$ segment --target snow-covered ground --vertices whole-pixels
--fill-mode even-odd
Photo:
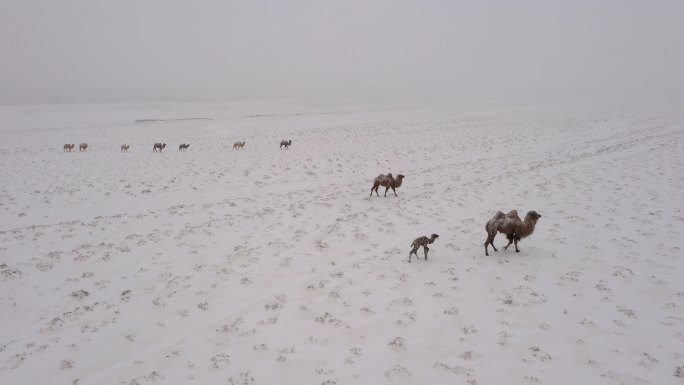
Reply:
[[[292,104],[105,105],[1,107],[0,117],[0,384],[535,384],[684,384],[684,333],[684,110],[654,111],[576,106],[532,105],[473,108],[364,106],[343,107],[307,106]],[[542,216],[533,235],[521,241],[519,254],[510,249],[484,256],[485,223],[497,210],[538,211]],[[374,176],[388,172],[407,175],[396,196],[368,198]],[[413,238],[438,233],[428,260],[406,261]],[[87,152],[63,153],[62,144],[89,142]],[[154,142],[168,143],[163,153],[151,152]],[[293,139],[291,149],[279,150],[280,139]],[[243,151],[231,150],[237,140],[247,141]],[[191,143],[188,152],[177,151],[181,142]],[[499,234],[494,245],[503,246],[506,238]],[[124,142],[132,146],[126,154],[119,151]]]

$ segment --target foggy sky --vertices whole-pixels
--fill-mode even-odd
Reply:
[[[0,104],[99,102],[184,101],[275,98],[511,98],[574,98],[629,94],[682,94],[684,89],[684,0],[631,1],[627,0],[476,0],[468,1],[448,0],[384,1],[362,0],[263,1],[189,0],[0,0]]]

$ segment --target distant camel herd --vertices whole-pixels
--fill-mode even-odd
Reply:
[[[507,250],[510,245],[514,244],[516,252],[519,252],[518,241],[533,234],[537,221],[542,216],[535,211],[528,211],[523,221],[515,209],[506,214],[498,210],[485,225],[487,236],[484,246],[485,250],[485,255],[489,255],[487,246],[491,245],[494,251],[498,251],[493,243],[494,239],[499,232],[507,236],[508,243],[503,250]],[[385,187],[385,198],[390,188],[397,196],[396,188],[401,187],[404,175],[398,174],[396,178],[391,173],[379,175],[374,179],[370,194],[371,198],[374,191],[379,198],[378,187]],[[411,245],[411,250],[409,254],[409,264],[413,255],[417,257],[417,250],[423,246],[425,260],[427,260],[429,249],[427,245],[432,243],[440,236],[432,233],[431,237],[422,236],[414,240]],[[233,144],[233,150],[243,150],[247,141],[238,141]],[[161,152],[166,147],[166,143],[154,143],[153,152]],[[280,149],[287,149],[292,144],[292,140],[281,140]],[[64,144],[63,148],[64,152],[70,152],[75,148],[75,144]],[[187,151],[191,144],[181,143],[178,151]],[[89,148],[87,143],[82,143],[78,146],[81,153]],[[121,152],[127,152],[131,146],[127,144],[121,144]]]
[[[166,143],[155,143],[153,146],[153,152],[162,152],[165,147],[166,147]],[[238,141],[233,144],[233,150],[243,150],[246,144],[246,141]],[[282,140],[280,143],[280,148],[288,149],[291,144],[292,144],[292,140]],[[63,151],[67,152],[71,152],[75,148],[75,144],[64,144]],[[178,151],[186,151],[190,146],[190,144],[183,143],[179,145]],[[81,143],[79,146],[79,151],[81,152],[86,151],[88,147],[88,143]],[[126,152],[130,149],[130,145],[126,144],[122,144],[120,148],[120,152]]]
[[[67,152],[71,152],[74,149],[75,145],[76,144],[66,144],[63,146],[63,150]],[[88,144],[86,143],[81,143],[79,146],[79,151],[86,151],[88,147]]]

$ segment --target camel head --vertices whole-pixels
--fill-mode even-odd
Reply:
[[[542,217],[541,216],[541,215],[535,211],[529,211],[526,216],[530,218],[535,221]]]
[[[400,187],[402,184],[402,180],[403,182],[404,175],[400,174],[399,173],[395,179],[394,187]]]
[[[434,232],[431,236],[432,241],[433,240],[439,237],[439,236],[438,234],[434,234]]]
[[[167,143],[163,143],[162,146],[162,148],[165,148],[166,144]]]

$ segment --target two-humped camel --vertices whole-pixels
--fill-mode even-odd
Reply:
[[[486,254],[488,257],[488,244],[494,248],[494,251],[498,251],[494,245],[493,241],[498,232],[505,234],[509,242],[504,248],[505,251],[513,242],[517,253],[519,250],[517,244],[521,239],[530,236],[534,231],[537,221],[542,216],[535,211],[529,211],[526,215],[524,221],[520,219],[516,210],[513,210],[506,214],[499,211],[486,223],[485,228],[487,232],[487,238],[484,245]]]
[[[183,143],[179,145],[179,151],[187,151],[187,150],[190,145],[190,144]]]
[[[241,141],[243,142],[237,141],[239,142],[235,142],[233,146],[233,150],[240,149],[244,149],[245,143],[246,145],[246,141]]]
[[[160,153],[162,150],[166,147],[166,143],[155,143],[153,147],[153,152],[156,152],[158,148]]]
[[[79,146],[79,151],[86,151],[88,147],[88,144],[86,143],[81,143]]]
[[[63,151],[68,152],[70,152],[74,149],[75,145],[76,144],[64,144],[63,149]]]
[[[372,197],[373,190],[379,198],[378,189],[381,185],[386,188],[384,196],[386,197],[387,192],[391,188],[397,197],[395,189],[401,186],[404,177],[405,176],[399,173],[395,179],[390,172],[386,175],[381,174],[374,179],[373,185],[371,189],[370,196]]]
[[[280,143],[280,148],[282,149],[284,146],[286,150],[287,149],[288,149],[292,142],[292,140],[282,140]]]
[[[127,152],[130,147],[130,146],[126,144],[122,144],[121,147],[121,152]]]

